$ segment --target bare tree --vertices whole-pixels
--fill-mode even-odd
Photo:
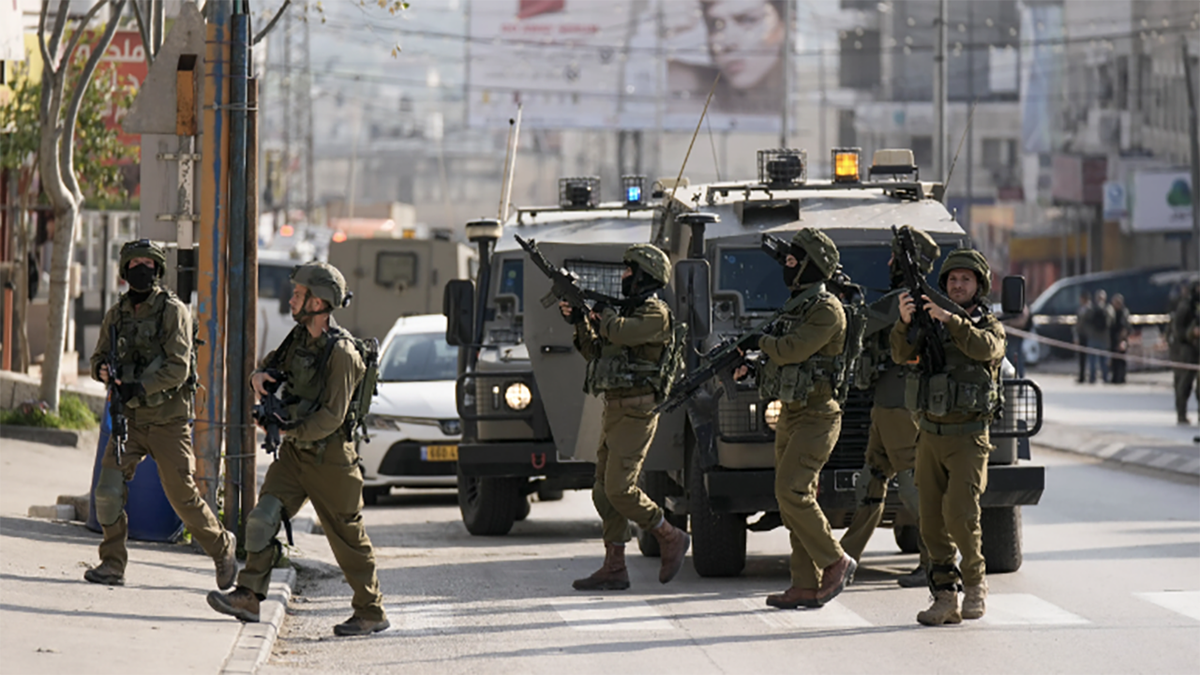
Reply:
[[[42,369],[41,396],[53,411],[58,411],[61,368],[67,328],[69,269],[73,254],[73,246],[84,196],[77,179],[74,160],[75,130],[82,99],[102,57],[112,41],[127,0],[97,0],[85,14],[72,17],[69,0],[60,0],[55,16],[48,26],[50,0],[43,0],[38,29],[38,40],[44,66],[42,73],[42,96],[39,113],[40,130],[39,163],[41,183],[53,209],[55,220],[51,269],[47,347]],[[110,11],[107,23],[70,89],[70,98],[66,99],[67,81],[74,73],[70,63],[76,49],[87,33],[88,24],[107,5]],[[69,24],[73,24],[65,49],[59,49]]]

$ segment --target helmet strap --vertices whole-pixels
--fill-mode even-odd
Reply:
[[[301,310],[293,316],[297,323],[306,324],[310,318],[325,314],[330,314],[332,311],[332,307],[317,311],[311,311],[307,310],[307,306],[310,299],[314,297],[309,289],[306,288],[305,295]]]

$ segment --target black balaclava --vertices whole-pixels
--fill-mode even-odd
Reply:
[[[807,253],[804,249],[796,246],[790,246],[790,254],[798,261],[796,267],[789,267],[784,263],[782,273],[785,286],[791,290],[801,269],[805,267],[804,263]]]
[[[157,276],[156,269],[152,266],[144,265],[128,266],[125,275],[125,279],[130,288],[129,295],[134,304],[139,304],[147,299],[153,289]]]

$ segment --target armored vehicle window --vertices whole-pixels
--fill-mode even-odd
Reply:
[[[841,265],[853,282],[863,287],[867,301],[873,301],[888,291],[890,287],[888,261],[891,255],[890,248],[886,246],[846,247],[839,249]],[[936,286],[936,277],[931,274],[926,278]]]
[[[614,297],[621,297],[621,275],[624,269],[624,263],[606,263],[574,260],[565,262],[566,269],[579,277],[580,287]]]
[[[399,286],[411,286],[417,283],[417,254],[409,252],[396,252],[381,252],[377,253],[375,280],[377,284],[386,288],[393,288]]]
[[[503,294],[514,295],[518,298],[519,311],[523,311],[523,267],[524,261],[520,259],[509,259],[502,262],[500,270],[500,276],[497,291],[498,295]]]
[[[747,311],[773,311],[783,305],[787,300],[789,293],[783,282],[779,265],[769,256],[758,248],[740,248],[736,249],[723,249],[721,253],[718,288],[722,290],[730,290],[740,292],[743,297],[744,306]]]
[[[292,268],[290,266],[270,265],[258,264],[258,298],[263,299],[277,299],[290,297],[290,287],[289,276]]]
[[[430,333],[428,334],[398,334],[389,343],[381,360],[380,371],[380,382],[406,382],[452,380],[457,376],[457,349],[446,344],[444,333]]]

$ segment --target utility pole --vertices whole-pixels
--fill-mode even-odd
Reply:
[[[792,46],[792,4],[790,0],[783,3],[784,10],[783,21],[784,34],[783,49],[783,61],[782,65],[783,85],[780,136],[779,149],[788,149],[789,117],[791,102],[791,76]]]
[[[302,10],[293,5],[286,10],[283,22],[283,62],[282,66],[283,142],[284,147],[282,164],[284,221],[289,220],[291,208],[298,202],[303,201],[307,221],[311,222],[314,208],[312,115],[311,84],[312,80],[308,22],[296,18],[295,13]]]
[[[966,131],[966,201],[964,209],[964,221],[962,225],[967,234],[973,238],[972,208],[973,198],[973,171],[974,167],[973,154],[973,126],[968,119]],[[968,62],[968,101],[974,104],[976,94],[975,87],[974,6],[975,2],[968,2],[968,9],[968,48],[967,56]]]
[[[943,183],[946,179],[946,93],[947,64],[946,59],[946,28],[947,0],[939,0],[939,11],[936,28],[936,43],[934,61],[934,101],[935,131],[932,144],[935,180]],[[822,100],[824,100],[824,89],[822,85]]]
[[[1200,192],[1200,145],[1198,123],[1196,86],[1187,47],[1187,36],[1180,36],[1181,48],[1181,56],[1183,63],[1190,117],[1189,131],[1191,182],[1191,200],[1193,227],[1192,229],[1193,245],[1196,249],[1197,257],[1197,270],[1200,270],[1200,200],[1198,196]]]

